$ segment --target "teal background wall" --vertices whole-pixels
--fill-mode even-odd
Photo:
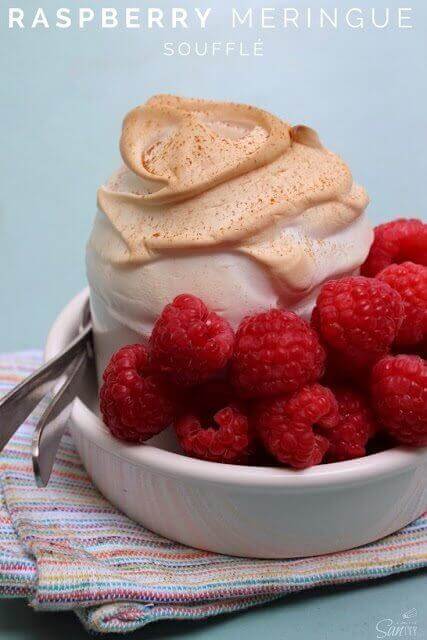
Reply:
[[[427,118],[427,76],[425,72],[427,7],[423,0],[407,3],[413,7],[413,30],[310,30],[231,31],[228,18],[230,1],[216,0],[202,4],[215,8],[208,30],[170,31],[81,30],[7,30],[3,2],[0,26],[0,125],[2,129],[0,151],[0,264],[1,276],[0,351],[41,346],[50,323],[63,304],[85,284],[84,247],[94,212],[97,187],[119,163],[118,142],[122,117],[127,111],[157,91],[251,102],[273,111],[295,123],[307,123],[317,128],[326,145],[345,156],[357,179],[368,188],[372,201],[370,212],[375,221],[398,215],[426,216],[425,180],[427,175],[426,144]],[[263,36],[265,55],[258,58],[166,57],[160,54],[162,40],[241,40],[250,41]],[[28,17],[32,8],[44,6],[49,17],[62,4],[51,0],[21,1]],[[165,8],[177,5],[189,8],[195,4],[186,0],[176,3],[160,0],[151,4]],[[359,1],[356,6],[381,8],[399,3]],[[312,8],[339,6],[344,3],[311,1]],[[255,0],[251,3],[233,2],[234,6],[260,6],[265,3]],[[89,1],[64,5],[97,7],[100,3]],[[134,4],[120,0],[110,4],[119,8]],[[279,7],[281,3],[271,2],[266,5]],[[308,3],[294,3],[302,9]]]

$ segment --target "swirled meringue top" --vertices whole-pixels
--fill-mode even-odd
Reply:
[[[229,249],[244,253],[261,263],[292,289],[307,290],[313,281],[312,239],[330,238],[349,226],[362,214],[368,203],[368,197],[364,189],[354,184],[349,168],[339,157],[323,147],[314,131],[306,126],[294,126],[260,109],[244,105],[158,95],[129,113],[124,121],[120,147],[124,165],[98,192],[98,203],[119,236],[105,244],[105,233],[91,238],[92,248],[112,263],[131,264],[157,260],[166,254],[202,250]],[[305,233],[281,233],[282,229],[296,228],[303,218]]]

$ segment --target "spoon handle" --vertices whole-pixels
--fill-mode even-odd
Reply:
[[[59,445],[70,415],[73,401],[76,396],[89,359],[87,350],[78,355],[73,363],[69,366],[60,386],[55,389],[55,394],[43,413],[35,428],[32,444],[32,458],[34,474],[37,486],[44,487],[48,484]]]
[[[0,452],[2,450],[23,422],[32,412],[53,385],[56,380],[61,376],[77,355],[86,352],[91,340],[92,327],[89,322],[79,334],[62,352],[39,368],[36,372],[25,379],[7,394],[0,399]]]

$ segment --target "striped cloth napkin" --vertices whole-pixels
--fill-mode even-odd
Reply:
[[[380,541],[351,551],[298,560],[253,560],[223,556],[189,548],[163,538],[134,523],[108,503],[93,486],[81,464],[69,434],[63,438],[54,472],[48,489],[36,489],[33,479],[29,453],[32,430],[38,415],[34,414],[20,429],[0,458],[0,594],[4,597],[25,597],[36,610],[74,610],[88,629],[100,632],[127,632],[161,619],[200,619],[219,614],[234,612],[303,590],[326,585],[348,583],[377,578],[427,566],[427,514],[402,530]],[[40,364],[42,355],[37,351],[0,356],[0,393],[5,393]]]

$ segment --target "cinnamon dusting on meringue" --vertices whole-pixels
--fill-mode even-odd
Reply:
[[[100,243],[94,234],[91,240],[92,248],[112,263],[127,265],[151,262],[169,254],[184,255],[206,249],[221,251],[225,249],[245,254],[261,264],[285,287],[296,292],[308,291],[316,280],[312,241],[321,242],[323,235],[330,237],[349,226],[362,215],[368,203],[368,197],[364,189],[355,185],[348,167],[339,157],[323,147],[316,133],[308,127],[291,125],[260,109],[244,105],[158,95],[129,113],[124,121],[120,147],[124,165],[98,193],[98,204],[127,248],[118,249],[117,237],[108,245]],[[288,233],[301,222],[304,233]]]

